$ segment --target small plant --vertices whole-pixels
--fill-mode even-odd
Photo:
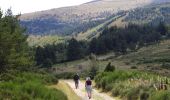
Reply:
[[[131,69],[137,69],[137,66],[131,66]]]
[[[112,63],[110,62],[109,62],[104,71],[107,72],[113,72],[115,70],[115,66],[110,64]]]

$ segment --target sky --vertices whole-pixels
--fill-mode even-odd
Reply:
[[[53,8],[56,8],[70,6],[77,5],[91,1],[93,0],[0,0],[0,7],[2,11],[3,9],[3,12],[7,10],[9,8],[11,8],[13,12],[13,14],[20,14],[33,12],[38,11],[45,10]]]

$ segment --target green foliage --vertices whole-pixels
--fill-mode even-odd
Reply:
[[[95,78],[96,87],[103,89],[103,91],[111,91],[113,96],[119,96],[123,98],[127,98],[129,100],[138,100],[140,98],[142,100],[147,100],[151,95],[154,91],[156,91],[154,87],[152,86],[156,83],[160,83],[160,79],[165,79],[166,77],[161,76],[144,72],[134,71],[129,71],[117,70],[113,72],[105,72],[98,74]],[[154,100],[156,99],[152,99],[150,100]],[[165,80],[170,80],[168,79],[167,79]],[[168,86],[169,88],[169,83]],[[162,98],[161,100],[163,100]]]
[[[46,85],[55,82],[56,84],[58,80],[52,76],[44,72],[38,72],[39,69],[32,68],[33,64],[33,58],[31,55],[32,52],[28,46],[27,41],[26,43],[27,37],[27,36],[23,34],[24,30],[20,25],[19,22],[18,17],[20,16],[13,16],[11,11],[10,8],[2,18],[2,13],[0,10],[0,99],[3,100],[7,100],[5,99],[12,100],[32,100],[36,99],[37,100],[61,100],[61,97],[63,100],[67,100],[67,97],[61,92],[57,90],[51,89],[44,85]]]
[[[9,8],[3,18],[1,15],[0,20],[0,66],[0,73],[4,72],[8,70],[14,69],[25,70],[29,68],[33,63],[32,57],[30,55],[30,51],[28,47],[27,42],[26,43],[27,36],[23,34],[24,30],[20,25],[19,22],[18,17],[20,16],[14,16],[13,17],[12,12]],[[2,13],[0,10],[0,14],[2,15]]]
[[[49,68],[52,67],[52,63],[53,64],[51,60],[47,58],[44,62],[43,65],[43,67]]]
[[[55,78],[62,79],[73,79],[73,76],[76,74],[73,72],[66,72],[58,74],[54,75],[57,77]]]
[[[158,43],[161,39],[161,35],[158,30],[156,30],[154,26],[148,25],[140,25],[130,24],[123,28],[118,28],[115,26],[116,27],[107,28],[103,31],[101,35],[97,38],[92,39],[92,40],[89,45],[89,51],[96,54],[103,54],[109,51],[113,51],[117,53],[123,54],[127,53],[128,50],[133,51],[134,51],[143,46],[149,44],[154,43]]]
[[[47,35],[43,36],[37,35],[39,36],[35,35],[37,36],[31,35],[29,35],[27,39],[28,43],[29,46],[33,47],[42,46],[42,47],[46,45],[50,44],[50,45],[63,43],[65,40],[65,38],[57,35]]]
[[[67,100],[67,97],[61,92],[55,89],[51,89],[45,86],[45,85],[50,83],[57,82],[57,80],[55,79],[50,75],[43,73],[42,74],[38,73],[27,73],[23,72],[25,73],[18,73],[14,78],[9,81],[5,81],[0,83],[0,99],[4,99],[21,100],[31,100],[36,99],[47,100],[61,100],[61,97],[63,100]]]
[[[150,96],[149,100],[170,100],[170,91],[169,90],[167,91],[161,91],[155,92]]]
[[[161,22],[163,21],[167,24],[169,24],[170,20],[169,19],[170,15],[166,13],[170,13],[170,10],[169,3],[162,3],[164,4],[155,5],[148,7],[141,8],[137,8],[131,11],[129,11],[128,17],[127,15],[124,21],[128,22],[137,23],[148,23],[153,25],[157,25]]]
[[[97,75],[99,68],[98,62],[95,55],[93,54],[91,54],[89,61],[90,59],[90,65],[89,76],[92,78],[90,79],[95,79],[93,78]]]
[[[75,39],[73,38],[69,41],[67,42],[69,43],[67,49],[67,54],[68,60],[76,60],[81,58],[85,56],[86,51],[86,47],[83,42],[79,42]]]
[[[110,62],[109,62],[104,71],[107,72],[113,72],[115,70],[115,66],[110,64],[112,63]]]

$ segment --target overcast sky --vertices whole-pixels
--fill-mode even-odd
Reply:
[[[0,0],[0,7],[4,12],[7,9],[11,7],[14,14],[17,14],[22,13],[20,14],[27,13],[37,11],[45,10],[53,8],[57,8],[61,7],[70,6],[77,5],[91,1],[93,0]]]

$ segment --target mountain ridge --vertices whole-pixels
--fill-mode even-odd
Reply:
[[[21,18],[21,24],[28,29],[27,33],[30,34],[61,34],[59,35],[68,34],[77,34],[81,32],[87,31],[88,29],[96,26],[106,21],[111,16],[112,16],[117,13],[123,11],[128,11],[128,10],[136,8],[145,6],[153,3],[153,2],[157,3],[166,2],[170,2],[167,0],[125,0],[127,1],[121,0],[96,0],[76,6],[66,7],[50,9],[51,10],[40,11],[32,13],[29,13],[21,15],[20,20]]]

